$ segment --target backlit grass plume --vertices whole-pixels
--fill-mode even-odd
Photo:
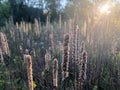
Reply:
[[[0,32],[0,37],[1,43],[1,47],[3,54],[10,56],[10,53],[8,44],[6,35],[4,33]]]
[[[80,90],[82,90],[82,86],[86,78],[86,74],[87,64],[87,52],[84,50],[82,54],[81,66],[80,71],[79,77],[80,83]]]
[[[35,33],[37,36],[40,35],[39,27],[39,23],[37,19],[35,19]]]
[[[28,86],[29,90],[33,90],[33,79],[32,66],[32,59],[30,55],[26,54],[24,55],[24,59],[25,61],[27,66],[27,70],[28,82]]]
[[[50,34],[49,37],[49,50],[52,56],[54,49],[54,45],[53,38],[53,34]]]
[[[77,59],[78,59],[77,56],[77,52],[78,44],[77,40],[78,36],[77,38],[78,29],[78,25],[77,24],[74,28],[72,35],[72,62],[75,63],[76,63]]]
[[[3,55],[1,48],[0,49],[0,57],[2,65],[5,65]]]
[[[45,70],[49,70],[49,61],[51,60],[51,56],[50,52],[46,50],[45,59]]]
[[[58,86],[58,60],[56,59],[54,59],[53,64],[53,84],[54,90],[56,90]]]
[[[69,61],[69,48],[70,50],[69,45],[69,34],[67,34],[65,35],[64,44],[64,54],[62,62],[62,79],[64,82],[64,79],[68,77],[69,71],[68,73]]]
[[[84,49],[85,51],[85,44],[83,40],[81,43],[80,50],[79,61],[78,62],[80,66],[81,64],[81,60],[82,62],[83,56],[82,56]]]

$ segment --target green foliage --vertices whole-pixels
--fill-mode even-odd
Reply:
[[[51,18],[53,21],[57,19],[60,12],[58,5],[59,5],[58,0],[45,0],[46,2],[47,7],[43,8],[43,4],[42,0],[38,0],[41,2],[39,2],[40,6],[35,8],[36,7],[29,6],[23,1],[25,0],[9,0],[9,3],[0,3],[0,16],[1,22],[0,20],[1,25],[4,25],[5,20],[11,15],[13,15],[14,22],[23,20],[28,21],[26,22],[21,22],[25,24],[23,26],[19,24],[19,28],[17,29],[15,25],[13,25],[12,21],[7,22],[6,25],[1,31],[5,33],[7,37],[9,46],[11,51],[11,57],[4,56],[5,65],[0,64],[0,90],[28,90],[26,65],[23,59],[23,55],[25,52],[26,48],[30,50],[31,51],[29,51],[33,59],[33,77],[34,81],[33,85],[35,90],[49,90],[53,89],[52,74],[52,60],[50,61],[49,70],[45,70],[45,51],[49,49],[49,34],[52,33],[54,37],[54,45],[55,49],[53,52],[53,57],[51,58],[57,58],[59,63],[58,86],[59,90],[63,90],[64,89],[69,90],[73,90],[74,86],[79,84],[78,81],[79,71],[79,67],[78,69],[77,64],[71,64],[71,61],[70,61],[69,72],[69,77],[64,80],[66,81],[62,81],[61,62],[62,64],[62,52],[59,50],[61,49],[58,43],[59,42],[63,42],[64,34],[65,34],[69,32],[70,34],[73,29],[73,25],[70,24],[68,19],[66,23],[66,28],[63,22],[61,27],[60,29],[58,23],[54,22],[51,24],[50,22],[50,26],[48,30],[46,30],[46,26],[41,26],[41,23],[46,21],[46,18],[45,20],[47,14],[51,14]],[[69,16],[65,18],[69,18],[70,17],[75,18],[74,13],[78,14],[82,20],[87,22],[87,29],[84,29],[87,31],[87,35],[85,36],[81,33],[83,33],[82,29],[84,24],[78,19],[78,22],[80,26],[81,26],[79,31],[80,37],[80,41],[85,40],[86,45],[88,53],[87,74],[87,78],[85,82],[84,83],[83,90],[120,90],[120,79],[119,81],[120,73],[120,52],[119,48],[120,46],[118,45],[117,49],[119,53],[118,53],[114,55],[111,54],[111,49],[112,45],[116,42],[119,42],[119,36],[120,32],[119,27],[120,25],[118,21],[118,12],[116,15],[115,13],[110,17],[109,26],[109,30],[107,31],[105,24],[104,26],[104,18],[102,17],[103,19],[98,21],[97,26],[96,23],[92,23],[96,25],[93,29],[92,25],[87,16],[92,9],[91,9],[93,4],[87,0],[69,0],[68,4],[66,7],[65,12]],[[34,23],[30,23],[32,28],[28,30],[28,36],[25,30],[24,32],[24,27],[27,27],[28,23],[27,22],[34,22],[35,17],[39,18],[40,17],[41,22],[40,21],[39,24],[40,29],[37,28],[40,32],[40,34],[36,36],[36,26]],[[28,38],[30,41],[30,48],[28,45],[28,41],[27,43]],[[20,44],[22,47],[23,51],[19,49]],[[44,12],[44,9],[48,10],[48,13]],[[35,51],[35,55],[33,55],[33,48]],[[114,18],[116,19],[113,23],[112,19]],[[23,36],[23,41],[21,38],[21,33]],[[117,11],[118,6],[114,9]],[[70,60],[72,61],[72,57],[70,56]],[[71,55],[72,54],[70,51],[70,55]],[[117,26],[115,26],[116,24],[117,22]],[[71,29],[69,26],[71,25]],[[90,17],[89,19],[92,20]]]
[[[94,90],[98,90],[98,88],[96,84],[93,89]]]
[[[8,3],[7,2],[5,3],[0,3],[0,26],[6,25],[5,24],[6,20],[9,18],[10,14],[10,7]]]
[[[80,20],[87,18],[89,12],[92,6],[92,3],[88,0],[66,0],[68,1],[66,6],[65,9],[65,14],[67,15],[67,19],[69,17],[70,18],[74,17],[76,14],[76,17],[80,18]],[[72,11],[72,12],[71,13],[71,11]]]
[[[61,11],[61,4],[60,0],[45,0],[46,2],[46,8],[48,12],[49,15],[50,13],[51,17],[51,21],[59,20],[56,18],[58,18]]]

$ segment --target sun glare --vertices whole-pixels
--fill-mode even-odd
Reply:
[[[99,7],[100,13],[104,14],[108,14],[111,13],[110,9],[110,5],[108,4],[104,4],[106,5],[103,5]]]

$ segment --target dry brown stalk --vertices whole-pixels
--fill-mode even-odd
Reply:
[[[26,30],[25,26],[25,22],[20,23],[22,24],[22,29],[24,33],[26,31],[25,28]]]
[[[28,24],[25,24],[25,32],[27,36],[28,34]]]
[[[2,65],[5,65],[3,55],[1,48],[0,49],[0,57]]]
[[[10,53],[8,44],[6,35],[4,33],[0,32],[0,37],[1,43],[1,47],[3,54],[5,54],[9,56],[10,56]]]
[[[51,59],[51,55],[46,49],[45,60],[45,70],[49,70],[49,62]]]
[[[87,64],[87,52],[84,50],[82,54],[82,58],[80,72],[79,76],[80,84],[80,90],[82,90],[82,86],[86,78],[86,74]]]
[[[32,29],[31,23],[29,23],[28,26],[29,31],[33,30]]]
[[[39,23],[37,19],[35,19],[35,34],[38,36],[40,34],[39,27]]]
[[[16,24],[16,28],[19,29],[19,26],[17,21]]]
[[[49,50],[52,56],[54,49],[54,45],[53,38],[53,34],[50,34],[49,37]]]
[[[74,79],[75,77],[75,84],[74,89],[77,89],[77,80],[76,76],[77,76],[76,70],[76,66],[78,63],[77,64],[78,60],[78,28],[79,30],[78,25],[75,25],[73,30],[72,37],[72,62],[74,65],[74,72],[73,72],[75,76]]]
[[[75,63],[76,63],[77,59],[77,47],[78,49],[77,42],[78,44],[77,39],[77,34],[78,30],[78,26],[77,24],[74,28],[74,30],[72,36],[72,62]]]
[[[32,59],[30,55],[25,54],[24,56],[24,60],[25,60],[27,66],[27,70],[28,82],[28,86],[29,90],[33,90],[33,79],[32,66]]]
[[[68,77],[69,73],[68,71],[69,63],[69,49],[70,51],[69,44],[69,34],[67,34],[65,35],[64,44],[64,54],[62,62],[62,79],[64,82],[64,79]]]
[[[53,84],[54,88],[57,88],[58,86],[58,60],[56,59],[54,59],[53,64]]]
[[[48,14],[46,21],[46,31],[47,33],[50,26],[50,14]]]
[[[23,37],[24,39],[23,34],[23,25],[21,21],[20,26],[20,31],[19,29],[20,34],[20,38],[23,42]]]

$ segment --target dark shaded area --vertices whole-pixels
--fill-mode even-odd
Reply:
[[[59,14],[63,13],[60,8],[61,7],[60,2],[57,2],[60,0],[53,0],[55,1],[49,0],[45,0],[33,1],[35,2],[34,4],[32,0],[10,0],[6,1],[2,0],[0,2],[0,17],[1,21],[0,22],[0,26],[6,25],[5,24],[5,23],[8,19],[9,21],[10,16],[14,17],[13,18],[14,23],[18,22],[19,24],[21,21],[30,22],[34,23],[34,20],[35,18],[40,20],[43,25],[46,21],[46,15],[47,17],[49,13],[50,15],[50,20],[51,22],[56,21],[58,21]],[[29,5],[29,2],[33,3],[31,4],[33,5]]]

